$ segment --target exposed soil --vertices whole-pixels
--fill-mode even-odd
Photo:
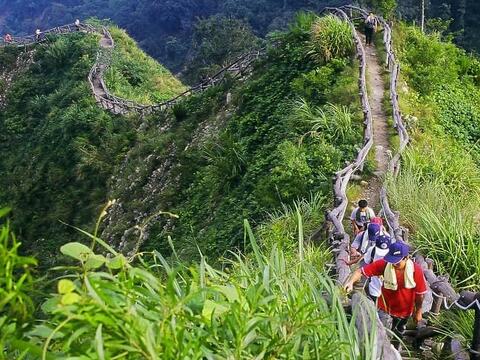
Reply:
[[[371,207],[378,209],[379,205],[380,192],[383,182],[384,176],[388,168],[389,156],[389,134],[387,120],[387,116],[382,106],[383,102],[385,85],[382,76],[382,69],[374,46],[370,45],[365,48],[366,52],[367,70],[367,78],[369,94],[369,98],[373,119],[373,129],[374,145],[376,165],[376,169],[373,176],[368,180],[368,184],[363,192],[364,196],[368,201]]]

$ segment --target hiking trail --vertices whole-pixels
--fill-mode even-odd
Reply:
[[[364,196],[374,209],[380,205],[380,192],[388,166],[390,149],[389,140],[389,132],[386,113],[383,107],[384,93],[385,85],[382,76],[382,68],[379,62],[376,48],[372,45],[365,47],[367,66],[367,81],[369,92],[369,97],[373,119],[373,136],[375,152],[375,170],[373,176],[368,180],[368,184],[363,192]]]

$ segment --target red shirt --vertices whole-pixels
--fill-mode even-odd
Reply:
[[[393,290],[385,289],[382,285],[382,294],[378,300],[378,308],[398,318],[407,318],[411,316],[414,310],[415,300],[415,296],[427,293],[427,287],[423,271],[420,265],[414,262],[414,280],[416,284],[416,287],[412,289],[405,288],[404,273],[395,269],[398,287],[397,290]],[[381,259],[367,265],[362,268],[362,273],[368,277],[383,275],[387,262]]]

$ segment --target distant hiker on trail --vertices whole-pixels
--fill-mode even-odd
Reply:
[[[74,23],[74,24],[76,27],[77,31],[80,31],[81,28],[80,27],[81,24],[79,19],[76,19]]]
[[[398,335],[402,334],[408,319],[413,314],[414,321],[418,324],[422,319],[422,306],[425,292],[427,294],[427,287],[423,271],[420,265],[415,263],[408,257],[409,247],[406,243],[400,242],[396,242],[390,245],[387,255],[383,258],[356,270],[344,284],[344,289],[348,292],[352,291],[354,284],[360,280],[363,275],[369,278],[376,276],[383,276],[383,284],[381,290],[381,295],[378,299],[377,304],[379,318],[385,326],[391,329]]]
[[[371,45],[373,40],[373,37],[378,21],[375,15],[371,12],[370,12],[368,16],[365,20],[365,27],[366,45]]]
[[[13,42],[13,38],[11,34],[7,33],[4,37],[4,43],[9,44]]]
[[[41,39],[41,33],[40,29],[37,28],[35,32],[35,40],[38,41]]]
[[[350,220],[351,220],[354,234],[357,235],[361,231],[366,229],[366,226],[375,215],[374,211],[368,207],[368,202],[363,199],[358,202],[358,207],[354,209],[351,215]]]

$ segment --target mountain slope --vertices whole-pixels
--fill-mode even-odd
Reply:
[[[325,195],[330,192],[330,177],[337,168],[355,152],[355,146],[360,140],[356,130],[361,126],[358,111],[355,64],[346,56],[325,61],[320,55],[310,56],[318,51],[310,38],[310,28],[316,17],[302,14],[290,32],[278,36],[278,46],[269,50],[268,55],[255,69],[250,79],[242,84],[231,80],[178,104],[171,113],[154,114],[144,119],[136,116],[113,116],[98,108],[88,90],[85,77],[93,61],[98,38],[75,33],[35,49],[34,61],[25,74],[17,78],[8,91],[5,111],[0,116],[0,124],[4,133],[2,168],[7,175],[2,180],[1,202],[14,208],[14,224],[30,249],[46,257],[75,232],[59,222],[91,228],[102,205],[109,199],[118,200],[109,211],[102,230],[105,240],[126,252],[135,250],[148,239],[146,246],[169,251],[167,236],[171,235],[188,260],[198,255],[197,245],[215,258],[232,248],[242,245],[241,225],[244,218],[259,222],[282,205],[318,192]],[[162,213],[166,211],[179,215],[178,220]]]
[[[0,49],[4,77],[10,79],[10,85],[2,90],[5,101],[0,116],[2,158],[0,164],[2,171],[0,198],[1,204],[9,204],[14,210],[14,223],[20,236],[28,241],[28,247],[47,256],[57,248],[57,244],[74,232],[60,222],[80,226],[93,223],[101,206],[105,202],[109,179],[115,167],[121,160],[135,138],[135,129],[138,125],[138,119],[114,116],[100,109],[95,102],[86,79],[95,58],[99,40],[97,36],[75,33],[66,36],[54,38],[45,45],[31,47],[27,52],[29,59],[28,63],[17,60],[26,56],[21,49],[10,48]],[[161,72],[164,78],[172,77],[149,58],[136,56],[135,63],[140,67]],[[183,88],[177,80],[170,81],[174,86],[166,89],[164,84],[154,84],[157,89],[163,88],[163,94],[173,94]],[[139,78],[139,85],[154,78],[144,72],[130,69],[131,73]],[[133,44],[119,42],[118,48],[131,52]],[[114,65],[112,72],[119,68]]]

